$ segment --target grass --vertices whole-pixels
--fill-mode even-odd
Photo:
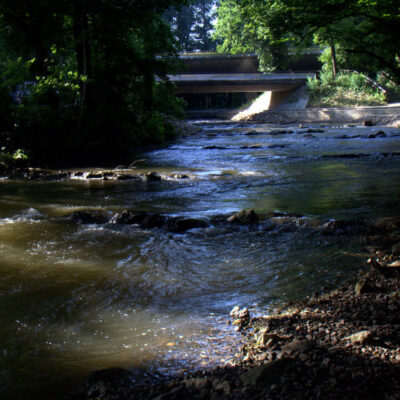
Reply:
[[[383,105],[388,103],[388,91],[382,86],[382,82],[379,82],[379,85],[370,79],[364,74],[352,71],[346,71],[340,72],[334,80],[332,74],[329,70],[322,70],[318,78],[308,79],[308,85],[310,92],[310,99],[308,107],[338,107]],[[397,86],[396,90],[400,90]]]

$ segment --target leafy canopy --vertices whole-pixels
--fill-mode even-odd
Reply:
[[[308,46],[312,41],[323,46],[340,46],[347,66],[367,71],[386,70],[396,79],[400,81],[400,4],[398,0],[241,0],[223,0],[218,11],[219,16],[215,37],[223,42],[219,49],[221,51],[239,52],[244,50],[257,52],[265,66],[272,68],[280,63],[279,53]]]

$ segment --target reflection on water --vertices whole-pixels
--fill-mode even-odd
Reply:
[[[256,227],[231,227],[219,224],[181,234],[172,234],[159,229],[143,230],[137,227],[111,224],[95,225],[77,225],[66,216],[76,210],[99,209],[110,215],[127,208],[173,215],[207,218],[222,214],[227,215],[243,208],[253,208],[260,214],[273,211],[303,214],[310,218],[370,219],[399,213],[400,195],[400,166],[398,130],[385,128],[387,136],[383,138],[366,138],[378,128],[330,128],[307,137],[306,130],[293,127],[282,133],[263,125],[250,126],[234,124],[216,125],[204,122],[202,134],[181,140],[168,148],[141,155],[146,161],[137,172],[156,171],[168,179],[154,183],[101,181],[37,182],[0,182],[0,316],[3,323],[0,329],[0,394],[13,398],[61,398],[69,386],[73,387],[92,370],[112,366],[154,368],[166,373],[217,363],[235,356],[235,345],[228,349],[226,344],[240,340],[226,323],[229,310],[236,304],[250,306],[257,312],[266,312],[278,302],[304,297],[324,285],[331,286],[352,274],[361,259],[350,255],[361,252],[362,244],[357,237],[325,236],[306,229],[272,229],[264,224]],[[189,175],[189,179],[171,179],[173,173]]]

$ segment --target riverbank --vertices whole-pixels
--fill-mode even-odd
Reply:
[[[82,399],[150,399],[165,400],[172,399],[342,399],[398,399],[400,394],[400,313],[400,218],[381,218],[376,221],[364,240],[370,257],[354,277],[333,291],[317,294],[298,303],[287,307],[274,315],[252,318],[247,309],[234,308],[231,313],[231,321],[243,335],[243,346],[236,350],[242,355],[239,361],[232,361],[211,370],[202,370],[183,376],[168,378],[146,375],[147,381],[134,386],[131,370],[111,369],[93,373],[86,387],[78,397]]]
[[[210,110],[187,112],[188,118],[200,118],[207,119],[212,118],[229,120],[234,119],[241,122],[258,123],[272,123],[285,125],[296,124],[313,123],[341,125],[348,124],[362,124],[366,121],[372,125],[386,125],[392,127],[396,127],[400,126],[400,106],[398,103],[386,106],[343,107],[339,108],[308,108],[301,110],[284,109],[276,110],[268,110],[253,114],[246,115],[239,119],[237,118],[238,112],[233,110]]]
[[[370,125],[384,125],[396,127],[400,125],[400,107],[398,103],[386,106],[370,106],[356,107],[334,108],[309,108],[302,110],[281,110],[277,111],[271,110],[253,115],[245,121],[277,123],[283,124],[302,123],[321,123],[344,124],[364,124],[367,120]]]

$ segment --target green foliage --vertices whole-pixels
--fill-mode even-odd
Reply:
[[[184,117],[184,111],[185,103],[183,99],[177,97],[173,94],[175,87],[169,80],[165,80],[160,82],[156,82],[154,86],[154,108],[160,113],[165,115],[169,115],[173,117],[183,119]]]
[[[318,90],[320,86],[320,82],[318,78],[316,76],[312,78],[310,77],[307,78],[307,87],[311,90],[309,91],[314,92]]]
[[[19,148],[24,149],[32,161],[43,164],[92,163],[111,161],[120,161],[129,156],[134,144],[163,141],[171,135],[170,128],[159,115],[166,113],[179,114],[180,104],[171,93],[172,87],[165,78],[174,68],[177,52],[174,40],[169,28],[162,19],[163,12],[170,6],[177,6],[184,1],[176,0],[137,2],[125,0],[116,0],[112,2],[89,0],[62,2],[40,0],[34,3],[24,0],[17,2],[6,0],[2,3],[0,18],[0,57],[1,69],[0,96],[1,107],[0,138],[7,137],[11,152]]]
[[[324,67],[325,68],[331,71],[333,70],[332,59],[332,52],[331,47],[326,47],[322,52],[318,59]],[[336,53],[336,69],[345,68],[346,63],[344,53],[340,45],[336,45],[335,47]]]
[[[28,157],[25,152],[21,149],[17,149],[12,155],[13,160],[27,160],[28,158]]]
[[[212,38],[213,25],[216,14],[216,6],[220,0],[191,0],[190,3],[180,7],[170,7],[164,14],[164,19],[171,27],[179,47],[180,51],[190,52],[197,51],[210,51],[215,50],[216,45]]]
[[[218,9],[218,19],[215,28],[213,39],[221,43],[216,47],[218,52],[234,54],[252,52],[256,52],[259,57],[261,70],[271,72],[277,68],[284,65],[286,61],[285,54],[289,51],[285,40],[278,42],[272,42],[270,35],[270,28],[260,23],[259,19],[250,17],[251,11],[241,3],[235,0],[222,0]]]
[[[356,72],[340,72],[334,81],[332,75],[329,80],[327,77],[331,71],[326,67],[327,71],[321,73],[319,78],[309,79],[307,84],[311,94],[309,106],[314,107],[350,106],[373,105],[381,105],[386,103],[386,94],[380,89],[364,74]]]
[[[400,3],[396,0],[348,0],[223,0],[218,13],[219,17],[215,37],[222,41],[220,50],[233,52],[254,51],[258,54],[265,65],[275,66],[282,62],[276,55],[276,49],[287,54],[289,49],[301,49],[312,41],[324,47],[339,48],[337,59],[347,68],[368,72],[387,71],[395,80],[400,81],[400,61],[399,57],[400,37],[397,30],[400,25]]]
[[[6,147],[2,147],[0,150],[0,173],[4,170],[15,167],[16,166],[22,166],[28,160],[28,156],[27,155],[22,149],[18,149],[13,152],[11,152],[7,151]]]
[[[327,65],[329,64],[324,64],[319,74],[319,79],[320,81],[322,86],[328,86],[332,84],[333,84],[335,78],[333,74],[332,69]]]
[[[135,143],[141,145],[160,145],[164,144],[174,138],[176,133],[174,129],[173,124],[165,118],[165,116],[157,112],[155,113],[148,119],[143,123],[140,137],[140,141]]]

